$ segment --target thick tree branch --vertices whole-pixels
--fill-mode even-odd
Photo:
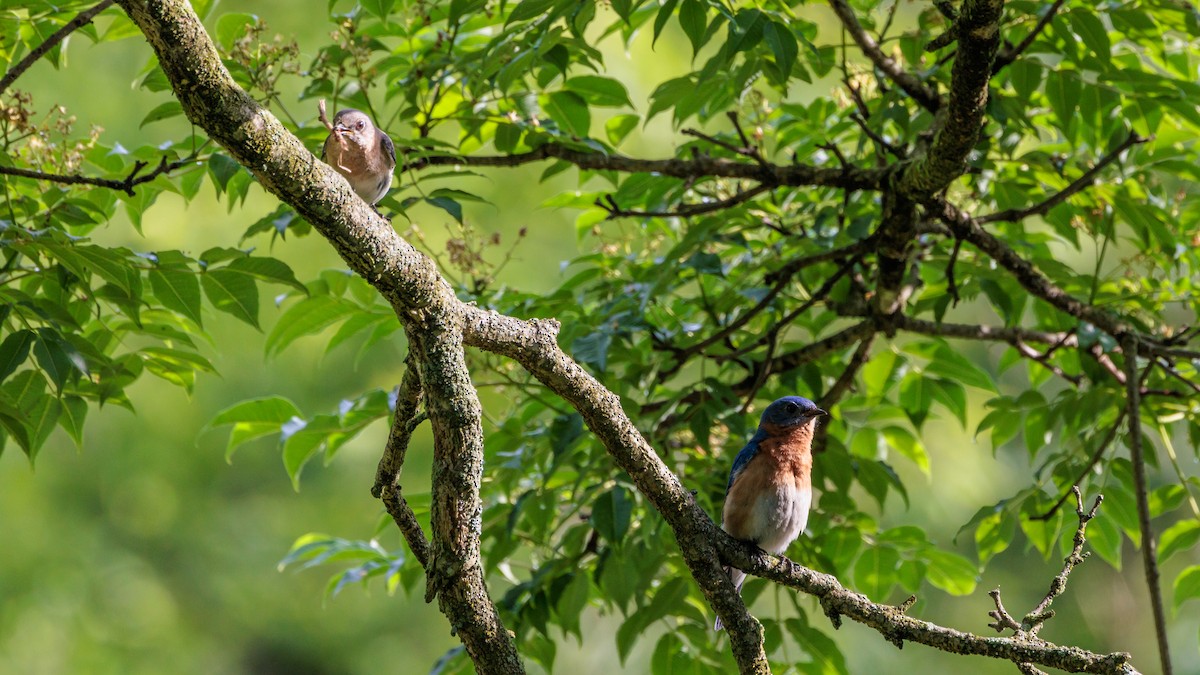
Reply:
[[[114,4],[115,0],[103,0],[90,8],[83,11],[48,37],[14,66],[8,70],[0,80],[0,92],[4,92],[30,67],[52,49],[61,43],[72,33],[92,21],[94,17]]]
[[[1150,599],[1163,675],[1171,675],[1172,670],[1159,570],[1157,564],[1157,542],[1151,524],[1144,453],[1142,443],[1141,420],[1141,398],[1137,365],[1138,339],[1136,335],[1128,333],[1123,336],[1121,343],[1124,351],[1124,370],[1126,381],[1127,415],[1129,427],[1129,444],[1140,532],[1142,537],[1141,548],[1145,578]]]
[[[398,313],[420,364],[420,377],[435,435],[433,538],[427,569],[427,594],[436,593],[440,607],[481,673],[524,673],[512,639],[487,594],[479,553],[480,504],[478,490],[482,467],[482,434],[479,403],[466,371],[459,321],[461,303],[430,260],[401,239],[384,219],[353,193],[345,179],[314,157],[295,136],[237,86],[224,66],[202,24],[185,0],[119,0],[122,7],[149,41],[187,116],[256,176],[263,186],[292,206],[321,232],[354,271],[375,285]]]
[[[967,157],[977,141],[984,119],[992,64],[999,45],[999,25],[1004,4],[1002,0],[967,0],[962,6],[960,15],[954,26],[959,42],[958,55],[953,66],[948,102],[928,153],[906,166],[895,185],[903,193],[919,200],[939,192],[964,173],[967,167]]]
[[[916,102],[930,112],[937,112],[941,104],[941,100],[934,89],[918,79],[915,75],[904,70],[896,61],[884,54],[879,45],[859,22],[853,10],[845,0],[830,0],[831,7],[862,52],[875,66],[909,95]]]
[[[672,529],[689,570],[706,599],[726,626],[734,655],[743,673],[770,673],[763,646],[762,628],[750,615],[720,565],[715,539],[719,530],[650,446],[623,410],[619,398],[605,388],[564,352],[557,344],[558,322],[551,320],[523,321],[473,307],[465,307],[464,337],[467,344],[512,358],[577,410],[620,468],[624,470]]]

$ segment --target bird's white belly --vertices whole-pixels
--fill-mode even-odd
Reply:
[[[811,503],[811,489],[805,490],[790,486],[781,486],[762,493],[754,504],[750,530],[754,541],[765,551],[776,554],[782,553],[800,534],[806,526]]]

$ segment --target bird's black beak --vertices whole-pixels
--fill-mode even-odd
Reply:
[[[333,130],[338,133],[346,133],[350,131],[350,129],[342,124],[334,124]]]
[[[814,416],[818,417],[823,416],[828,416],[829,414],[828,412],[819,408],[814,409]]]

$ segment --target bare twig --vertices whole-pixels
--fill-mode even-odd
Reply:
[[[1070,554],[1065,558],[1062,570],[1052,581],[1048,592],[1037,606],[1022,619],[1021,633],[1035,638],[1046,621],[1055,614],[1050,608],[1055,599],[1065,591],[1068,577],[1075,567],[1089,556],[1082,551],[1085,540],[1085,534],[1087,523],[1094,519],[1104,497],[1098,494],[1089,512],[1084,510],[1082,494],[1078,486],[1073,486],[1072,491],[1075,496],[1077,505],[1076,512],[1079,523],[1073,538],[1073,548]]]
[[[97,15],[114,4],[115,0],[103,0],[76,16],[32,50],[19,62],[7,71],[0,80],[0,92],[6,91],[24,72],[53,48],[64,41],[70,34],[87,24]]]
[[[1132,465],[1139,524],[1142,538],[1141,549],[1145,576],[1151,603],[1163,675],[1171,675],[1172,669],[1157,559],[1157,542],[1151,525],[1145,464],[1142,442],[1140,416],[1141,396],[1137,366],[1138,338],[1134,333],[1125,333],[1121,340],[1124,356],[1124,368],[1126,381],[1130,458]]]
[[[169,163],[164,156],[157,167],[148,173],[139,175],[148,164],[143,161],[136,162],[127,177],[121,180],[89,177],[75,174],[70,175],[56,174],[11,167],[0,166],[0,174],[9,175],[63,184],[80,185],[89,185],[120,190],[132,196],[136,187],[153,180],[160,175],[166,174],[199,160],[194,153],[181,159]]]

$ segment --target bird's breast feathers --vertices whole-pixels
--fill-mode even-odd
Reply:
[[[768,456],[761,456],[746,465],[731,487],[727,496],[723,516],[723,527],[733,537],[754,542],[768,552],[780,553],[801,533],[806,525],[811,504],[811,488],[807,472],[803,476],[779,470],[779,465]]]

